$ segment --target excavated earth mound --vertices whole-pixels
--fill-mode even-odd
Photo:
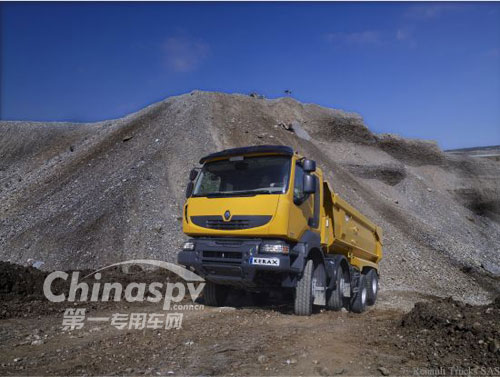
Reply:
[[[481,306],[473,306],[458,302],[450,298],[434,301],[417,303],[413,309],[403,317],[401,324],[404,335],[401,342],[407,352],[426,358],[430,366],[452,368],[489,368],[498,367],[498,361],[500,357],[500,295],[492,304]],[[484,375],[498,374],[493,369]],[[475,374],[479,374],[482,369],[477,369]],[[453,375],[452,370],[447,370],[448,374]]]
[[[500,164],[496,161],[444,153],[432,142],[405,139],[392,135],[375,135],[368,129],[359,115],[298,102],[290,98],[267,100],[247,96],[195,91],[188,94],[169,98],[123,118],[90,124],[21,122],[0,122],[0,259],[25,265],[34,261],[44,269],[72,270],[98,267],[132,258],[147,258],[174,261],[184,237],[181,231],[181,211],[188,172],[206,154],[227,148],[261,144],[285,144],[318,162],[336,191],[384,229],[384,259],[381,265],[381,289],[403,297],[411,291],[426,295],[448,296],[478,304],[491,300],[498,291],[500,271]]]
[[[7,262],[0,262],[0,319],[22,317],[35,317],[41,315],[62,313],[68,306],[68,302],[51,302],[45,297],[43,289],[45,279],[50,272]],[[125,298],[125,288],[121,291],[119,303],[113,301],[117,299],[114,295],[108,302],[89,302],[94,283],[99,283],[98,297],[102,297],[105,282],[113,284],[120,283],[123,288],[132,283],[140,283],[146,286],[152,283],[160,283],[165,285],[170,282],[178,282],[182,280],[179,276],[167,270],[161,269],[151,269],[146,272],[138,265],[132,265],[125,271],[119,268],[113,267],[100,272],[102,276],[99,280],[93,280],[92,270],[68,271],[68,280],[56,279],[51,284],[51,292],[56,295],[64,294],[67,298],[70,290],[70,284],[73,271],[79,274],[78,282],[88,283],[89,291],[86,301],[81,301],[80,290],[76,295],[76,301],[71,304],[78,307],[103,308],[109,307],[113,308],[130,305]],[[143,298],[153,297],[150,292],[146,291]],[[136,290],[131,294],[137,294]]]

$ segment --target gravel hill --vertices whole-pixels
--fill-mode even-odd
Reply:
[[[22,264],[32,260],[43,261],[45,269],[71,269],[92,268],[134,257],[158,258],[173,261],[183,239],[180,218],[188,172],[203,155],[226,148],[258,144],[285,144],[316,160],[324,169],[335,190],[384,229],[384,259],[382,263],[382,289],[403,295],[407,292],[453,297],[475,303],[485,303],[499,290],[500,260],[500,165],[498,161],[442,152],[434,142],[404,139],[394,135],[376,135],[367,128],[359,115],[298,102],[290,98],[267,100],[247,96],[195,91],[191,93],[167,99],[121,119],[88,124],[21,122],[0,122],[0,259]]]

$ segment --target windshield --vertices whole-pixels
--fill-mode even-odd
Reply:
[[[203,167],[197,181],[194,189],[193,196],[235,196],[265,194],[281,194],[287,191],[290,168],[290,157],[282,156],[262,156],[258,157],[239,157],[228,160],[222,160],[206,163]]]

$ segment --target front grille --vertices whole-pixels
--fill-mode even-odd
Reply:
[[[202,264],[240,264],[242,260],[243,254],[242,252],[234,251],[206,251],[208,250],[202,252]]]
[[[242,258],[242,254],[241,252],[233,251],[203,251],[203,257],[206,258],[213,258],[234,259],[240,259]]]
[[[264,215],[243,216],[233,216],[230,221],[225,221],[222,216],[191,216],[191,221],[196,225],[206,228],[220,230],[236,230],[247,229],[256,227],[264,225],[270,221],[272,216]]]
[[[249,220],[236,220],[232,219],[231,221],[224,221],[220,219],[215,219],[213,220],[207,220],[206,222],[206,226],[207,228],[216,229],[226,230],[245,229],[249,228]]]
[[[214,241],[216,245],[231,246],[239,246],[243,244],[244,242],[244,241],[237,239],[218,239]]]

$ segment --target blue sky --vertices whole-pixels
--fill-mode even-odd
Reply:
[[[291,89],[295,99],[360,113],[372,131],[397,133],[407,137],[434,139],[444,148],[500,144],[500,3],[7,3],[1,6],[1,120],[95,121],[120,117],[166,97],[197,89],[245,93],[255,91],[271,98],[282,96],[285,89]]]

